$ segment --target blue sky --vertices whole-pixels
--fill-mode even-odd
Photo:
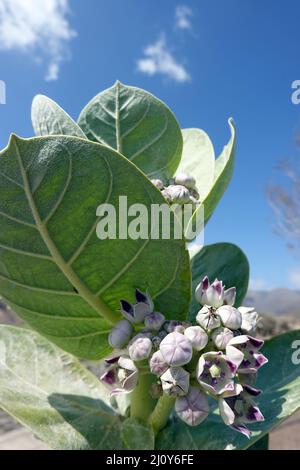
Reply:
[[[300,77],[299,45],[300,41],[300,4],[298,0],[277,1],[267,0],[199,0],[195,1],[115,0],[9,0],[9,5],[16,4],[17,20],[12,23],[7,0],[0,0],[0,80],[5,80],[7,89],[6,105],[0,105],[0,146],[6,145],[10,131],[23,136],[31,136],[30,107],[33,96],[38,93],[46,94],[58,102],[75,118],[90,98],[103,89],[111,86],[116,79],[149,90],[168,104],[175,113],[182,127],[199,127],[209,133],[218,154],[229,137],[227,120],[231,115],[236,122],[238,140],[235,173],[230,187],[208,225],[205,234],[206,243],[229,241],[237,244],[246,252],[251,264],[251,278],[254,286],[267,288],[291,285],[300,289],[300,268],[286,247],[285,242],[273,233],[273,216],[265,197],[265,190],[278,159],[295,154],[294,136],[300,129],[300,106],[293,105],[291,99],[291,83]],[[24,1],[27,5],[24,11],[20,6]]]

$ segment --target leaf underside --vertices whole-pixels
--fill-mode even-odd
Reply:
[[[5,325],[0,325],[0,407],[32,431],[35,436],[40,439],[53,449],[76,450],[83,449],[122,449],[123,445],[120,432],[121,428],[121,422],[110,405],[108,392],[95,376],[79,363],[79,361],[39,335],[35,332]]]
[[[181,131],[174,115],[166,105],[148,92],[134,87],[130,87],[117,82],[114,86],[102,92],[93,98],[82,111],[78,120],[79,125],[90,140],[105,144],[117,150],[136,165],[151,178],[160,177],[164,179],[170,177],[176,169],[180,161],[182,150],[182,138]]]

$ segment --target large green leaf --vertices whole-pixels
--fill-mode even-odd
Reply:
[[[300,408],[300,364],[294,364],[292,360],[293,351],[292,346],[295,340],[300,340],[300,331],[293,331],[276,337],[266,342],[263,352],[269,359],[269,363],[261,370],[257,386],[263,390],[263,394],[256,400],[265,418],[264,422],[251,426],[253,434],[250,440],[221,423],[221,418],[216,414],[210,415],[204,423],[194,428],[186,426],[183,422],[176,420],[167,426],[158,436],[157,449],[179,450],[210,449],[218,450],[227,448],[232,449],[246,449],[254,444]]]
[[[58,104],[49,98],[43,95],[36,95],[32,103],[31,115],[33,127],[36,135],[38,136],[51,135],[69,135],[87,139],[84,133],[78,125]]]
[[[190,229],[191,224],[194,225],[198,215],[203,219],[204,224],[207,223],[227,188],[231,179],[234,165],[235,145],[235,129],[232,118],[229,121],[229,125],[231,132],[231,137],[228,143],[224,148],[220,156],[215,162],[214,179],[210,189],[207,194],[198,207],[194,212],[187,229],[187,233]],[[195,240],[194,245],[190,244],[190,253],[192,258],[201,249],[202,245]],[[207,150],[206,158],[207,158],[211,165],[211,150]],[[207,147],[209,148],[209,144],[207,140]],[[203,210],[203,214],[199,213]],[[199,230],[202,230],[201,225]],[[207,193],[207,186],[205,190]]]
[[[155,438],[154,433],[152,428],[144,423],[134,418],[127,418],[122,424],[121,431],[121,435],[124,447],[131,450],[150,450],[154,449],[154,444]]]
[[[213,145],[208,135],[203,130],[197,129],[182,129],[183,139],[183,151],[181,161],[176,173],[185,172],[189,174],[192,174],[196,181],[196,186],[200,196],[200,200],[203,201],[211,189],[214,181],[215,163],[215,157]]]
[[[216,277],[223,282],[227,288],[235,286],[237,289],[236,306],[240,306],[247,292],[249,279],[249,264],[247,258],[240,248],[233,244],[227,243],[218,243],[203,247],[192,260],[192,292],[194,292],[196,287],[203,278],[207,275],[212,283]],[[194,319],[199,309],[199,304],[193,296],[190,311],[190,318]]]
[[[148,289],[155,301],[156,308],[169,317],[185,318],[190,299],[190,271],[188,255],[183,240],[172,240],[173,230],[171,225],[171,239],[160,239],[153,239],[150,235],[145,239],[112,239],[100,240],[96,234],[97,219],[96,210],[100,203],[109,203],[118,209],[120,195],[127,196],[128,207],[135,203],[145,204],[149,214],[151,205],[165,203],[162,195],[132,163],[110,148],[75,137],[63,136],[22,139],[12,136],[9,145],[0,155],[0,292],[4,299],[35,329],[66,350],[79,356],[94,359],[101,358],[108,352],[107,337],[111,324],[120,318],[118,301],[123,298],[133,301],[134,288]]]
[[[0,407],[32,431],[34,435],[54,449],[76,450],[81,449],[122,449],[123,446],[120,433],[121,424],[110,405],[108,392],[98,379],[93,375],[74,358],[34,332],[15,327],[0,325]]]
[[[93,98],[80,114],[78,122],[84,132],[90,140],[106,144],[116,149],[134,163],[149,176],[166,178],[172,175],[178,166],[181,157],[182,147],[182,138],[181,131],[174,115],[165,104],[146,91],[116,82],[114,86],[102,92]]]

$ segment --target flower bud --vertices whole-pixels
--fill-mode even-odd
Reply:
[[[209,406],[208,401],[206,395],[202,393],[199,389],[195,387],[191,387],[187,395],[177,398],[175,404],[175,410],[179,418],[183,421],[190,426],[197,426],[206,419],[209,413]]]
[[[149,364],[151,372],[152,373],[159,376],[163,374],[168,368],[169,367],[164,358],[161,352],[162,351],[156,351],[152,356],[150,359]]]
[[[242,316],[242,322],[241,329],[243,332],[252,336],[255,336],[256,332],[257,325],[258,319],[258,314],[253,307],[244,307],[242,306],[238,308],[238,309]]]
[[[222,282],[217,279],[210,285],[207,275],[200,283],[196,288],[195,293],[195,298],[200,304],[210,306],[216,308],[220,307],[223,303],[224,295],[224,288]]]
[[[218,307],[217,313],[220,317],[223,325],[228,328],[233,329],[231,330],[236,330],[240,328],[242,324],[242,316],[239,310],[229,305],[225,305],[219,308]]]
[[[130,323],[126,320],[121,320],[114,326],[109,335],[108,340],[109,343],[112,348],[116,349],[120,349],[124,347],[128,342],[133,332],[133,329]]]
[[[147,315],[146,316],[144,322],[145,325],[148,329],[157,331],[161,328],[165,321],[165,316],[159,312],[153,312]]]
[[[138,337],[134,337],[130,343],[128,350],[130,358],[134,361],[140,361],[146,359],[150,356],[152,348],[152,341],[147,337],[142,337],[138,335],[136,336]]]
[[[171,204],[172,202],[172,198],[171,194],[168,190],[168,188],[166,188],[162,190],[161,193],[168,203]]]
[[[230,329],[221,327],[213,331],[212,335],[212,339],[215,345],[219,350],[223,350],[227,348],[226,347],[228,343],[234,336],[234,334]]]
[[[197,351],[204,349],[208,342],[208,336],[204,330],[199,326],[191,326],[187,328],[186,328],[184,332],[184,335],[189,339],[192,344],[193,349]]]
[[[178,396],[187,395],[189,388],[189,374],[186,370],[181,367],[171,367],[160,377],[161,381],[163,392],[169,395],[174,396]]]
[[[211,330],[217,328],[221,326],[221,321],[219,316],[215,313],[214,309],[204,306],[198,313],[196,317],[196,320],[199,325],[206,330]]]
[[[153,310],[153,303],[151,298],[148,293],[144,294],[144,293],[137,289],[135,293],[137,303],[133,305],[125,300],[120,300],[120,308],[121,312],[125,318],[134,324],[138,324],[144,321],[146,315],[151,313]]]
[[[235,302],[236,298],[236,288],[234,287],[232,287],[224,291],[224,304],[233,306]]]
[[[193,189],[195,187],[196,183],[196,181],[194,177],[184,172],[180,172],[182,173],[178,173],[175,177],[175,185],[180,185],[184,186],[189,189]]]
[[[154,186],[156,186],[157,189],[162,190],[164,189],[164,185],[162,181],[159,179],[152,179],[151,181]]]
[[[177,332],[174,332],[167,335],[162,341],[160,345],[160,350],[166,362],[171,366],[181,366],[188,363],[191,359],[193,354],[192,345],[190,341],[187,337],[182,334]]]
[[[166,190],[170,196],[171,198],[172,203],[184,204],[189,202],[189,198],[190,198],[189,192],[187,188],[181,185],[170,185]]]

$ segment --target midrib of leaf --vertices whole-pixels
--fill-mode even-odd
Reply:
[[[30,187],[29,182],[20,153],[15,136],[11,140],[14,144],[24,186],[24,190],[35,222],[43,240],[47,247],[54,261],[66,277],[88,304],[96,310],[99,315],[103,317],[112,324],[116,323],[117,318],[115,314],[97,297],[85,286],[81,280],[69,265],[65,261],[51,238],[46,225],[41,219],[34,200]]]
[[[120,88],[120,84],[118,81],[116,84],[115,104],[115,112],[116,132],[116,139],[117,151],[122,154],[122,141],[120,125],[120,117],[119,100]]]

